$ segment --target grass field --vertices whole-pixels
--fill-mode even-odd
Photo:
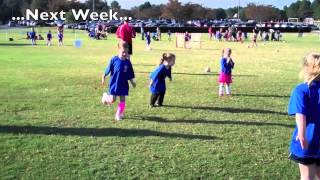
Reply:
[[[76,36],[84,41],[81,49],[73,48],[74,33],[66,32],[65,46],[57,48],[57,39],[54,39],[55,47],[46,47],[44,41],[39,42],[39,46],[33,47],[29,45],[29,41],[18,39],[24,37],[22,29],[9,32],[8,37],[14,37],[15,41],[7,42],[5,31],[0,32],[0,179],[298,179],[299,175],[296,164],[288,160],[288,146],[295,123],[293,119],[286,115],[287,105],[291,90],[299,81],[298,74],[300,70],[302,57],[308,52],[320,50],[320,40],[317,34],[307,34],[302,38],[298,38],[296,34],[284,34],[284,42],[259,43],[259,48],[248,49],[249,40],[243,44],[211,41],[203,34],[203,49],[175,49],[175,44],[166,40],[151,43],[153,50],[145,51],[145,42],[138,37],[134,42],[134,55],[132,59],[136,75],[137,89],[131,88],[127,102],[126,117],[123,122],[113,123],[116,106],[108,107],[102,105],[99,100],[105,88],[100,85],[101,76],[111,56],[117,54],[115,35],[111,35],[108,40],[97,41],[88,39],[85,34],[78,32]],[[150,94],[148,88],[148,76],[158,62],[162,52],[173,52],[177,55],[176,65],[173,69],[173,82],[168,82],[165,100],[165,107],[149,109],[148,105]],[[233,96],[218,98],[217,76],[221,51],[225,46],[233,49],[232,56],[236,64],[234,71]],[[211,66],[213,73],[204,73],[206,66]],[[41,29],[43,36],[46,29]]]

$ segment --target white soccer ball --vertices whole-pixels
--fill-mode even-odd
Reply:
[[[205,68],[205,72],[210,73],[208,72],[212,72],[211,71],[210,67],[206,67],[208,68]]]

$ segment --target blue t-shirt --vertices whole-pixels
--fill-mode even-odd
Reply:
[[[93,38],[94,36],[95,38],[95,32],[94,31],[90,31],[89,33],[89,37]]]
[[[166,87],[165,78],[167,77],[171,78],[171,68],[167,69],[165,65],[162,64],[156,68],[155,71],[150,74],[150,78],[153,82],[150,88],[151,93],[155,94],[156,93],[165,93],[166,89]]]
[[[59,32],[58,35],[58,39],[61,40],[63,39],[63,34]]]
[[[149,44],[151,43],[151,36],[150,35],[146,35],[146,43]]]
[[[126,96],[128,95],[129,87],[128,80],[130,80],[134,78],[135,77],[133,68],[131,63],[130,60],[121,60],[118,56],[114,56],[110,61],[109,65],[108,66],[105,71],[105,76],[106,76],[110,73],[109,89],[109,93],[112,95],[119,96]]]
[[[29,37],[30,35],[30,39],[35,39],[36,35],[36,34],[33,30],[31,33],[30,31]]]
[[[292,138],[290,148],[290,152],[296,156],[303,158],[311,157],[314,158],[320,158],[320,82],[314,81],[309,85],[305,83],[298,85],[293,91],[289,102],[288,113],[290,115],[296,115],[297,113],[302,114],[306,116],[306,133],[305,137],[309,145],[307,149],[302,150],[301,146],[300,141],[296,139],[298,132],[297,126],[295,129]]]
[[[227,63],[227,58],[222,58],[220,64],[221,62],[221,72],[226,74],[230,74],[230,75],[232,74],[232,70],[234,67],[234,63],[232,62]]]
[[[52,34],[50,33],[47,34],[47,39],[50,40],[52,39]]]

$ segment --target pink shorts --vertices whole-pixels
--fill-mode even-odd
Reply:
[[[232,83],[232,75],[231,74],[221,73],[220,73],[218,81],[220,83],[224,83],[228,84]]]

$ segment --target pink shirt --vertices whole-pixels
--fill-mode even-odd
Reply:
[[[135,33],[134,28],[133,28],[127,24],[121,24],[123,25],[119,26],[116,33],[117,37],[128,43],[132,43],[132,38],[136,37],[135,36]]]

